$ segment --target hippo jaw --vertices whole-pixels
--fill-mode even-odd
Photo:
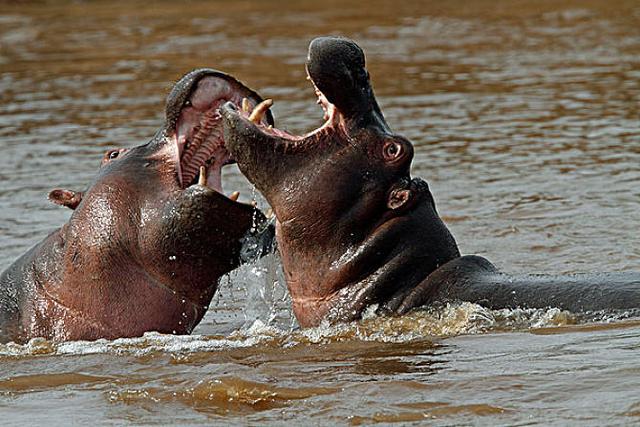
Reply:
[[[222,167],[234,162],[224,145],[221,115],[219,109],[226,101],[239,106],[243,101],[252,107],[262,101],[259,95],[230,76],[214,70],[200,69],[187,74],[174,88],[168,97],[166,111],[166,136],[173,145],[173,154],[176,167],[176,174],[179,186],[183,189],[196,184],[204,185],[222,194],[222,184],[221,175]],[[269,112],[262,117],[262,124],[273,125],[273,118]],[[232,197],[237,199],[237,192]]]
[[[235,163],[224,143],[220,107],[228,102],[234,105],[246,104],[251,108],[261,102],[262,98],[254,91],[226,73],[211,69],[197,69],[183,76],[175,85],[167,98],[165,112],[165,123],[162,129],[149,144],[132,148],[123,148],[106,151],[101,163],[101,169],[108,168],[110,164],[120,162],[124,157],[131,156],[143,157],[145,169],[151,165],[163,175],[170,175],[174,189],[183,190],[195,185],[203,186],[223,195],[221,174],[223,166]],[[268,110],[261,118],[261,125],[273,125],[273,117]],[[235,192],[230,195],[231,200],[236,201],[239,193]]]
[[[151,157],[158,161],[158,169],[167,179],[162,179],[171,200],[161,215],[167,222],[166,228],[179,235],[173,247],[165,247],[165,251],[183,262],[185,266],[173,266],[165,271],[165,267],[149,266],[160,271],[163,276],[174,276],[176,271],[182,270],[182,277],[187,276],[195,283],[208,283],[215,292],[217,278],[240,265],[244,241],[248,238],[260,238],[264,248],[251,241],[259,253],[270,245],[266,221],[261,212],[252,204],[238,202],[239,192],[235,191],[227,196],[223,191],[221,173],[224,166],[235,162],[225,146],[220,108],[225,103],[254,106],[262,102],[262,98],[254,91],[228,74],[210,69],[197,69],[182,77],[167,97],[165,126],[158,138],[158,151]],[[210,265],[199,275],[193,272],[193,265],[204,265],[202,260],[208,260]],[[260,118],[263,125],[273,125],[272,113],[268,112]],[[162,236],[156,232],[149,241],[162,246]]]
[[[318,38],[310,44],[306,70],[324,112],[325,123],[317,129],[299,136],[252,121],[246,113],[229,104],[223,106],[226,145],[236,160],[241,171],[263,193],[276,214],[276,235],[295,314],[301,326],[315,326],[324,320],[345,321],[358,318],[367,305],[376,304],[392,312],[402,297],[440,265],[459,255],[455,241],[438,216],[433,199],[426,182],[409,177],[414,148],[408,140],[390,130],[375,99],[364,63],[364,53],[354,42],[341,38]]]

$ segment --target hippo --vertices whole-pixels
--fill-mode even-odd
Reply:
[[[345,322],[360,318],[366,309],[381,314],[400,315],[422,306],[454,300],[470,301],[493,309],[523,307],[535,308],[554,307],[579,312],[606,309],[628,309],[640,307],[640,273],[561,276],[513,276],[500,272],[485,258],[471,255],[461,256],[454,237],[440,218],[428,184],[422,179],[409,176],[414,148],[410,140],[391,131],[375,98],[362,49],[353,40],[323,36],[311,42],[306,63],[307,74],[325,114],[325,123],[319,128],[303,135],[294,135],[249,119],[246,113],[229,103],[222,107],[226,146],[236,160],[241,171],[267,199],[276,216],[276,237],[294,313],[302,327],[312,327],[322,323]]]
[[[140,336],[148,331],[175,334],[189,334],[206,313],[220,277],[238,266],[241,261],[268,249],[274,233],[263,214],[253,205],[239,202],[237,191],[227,197],[222,191],[221,168],[233,161],[224,145],[219,107],[229,101],[250,109],[262,101],[259,95],[231,76],[212,69],[198,69],[187,74],[175,84],[167,98],[164,124],[149,142],[135,147],[108,151],[102,160],[98,174],[85,192],[57,188],[48,195],[52,202],[73,209],[69,221],[16,260],[0,277],[0,342],[25,342],[34,337],[41,337],[55,341],[109,339]],[[261,116],[263,125],[274,124],[270,113]]]

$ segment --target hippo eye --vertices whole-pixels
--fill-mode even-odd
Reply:
[[[383,155],[385,159],[390,161],[396,159],[402,155],[402,147],[398,142],[390,141],[384,144],[383,151]]]
[[[113,150],[108,153],[108,159],[111,160],[116,159],[119,155],[119,151],[117,150]]]

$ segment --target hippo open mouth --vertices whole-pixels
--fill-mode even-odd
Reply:
[[[289,150],[303,147],[323,139],[327,133],[340,132],[345,136],[353,133],[355,128],[376,127],[382,133],[392,134],[378,105],[371,87],[368,73],[364,67],[364,57],[359,47],[346,39],[338,38],[317,38],[311,43],[306,64],[307,79],[311,82],[317,97],[317,103],[322,107],[324,123],[319,127],[299,136],[255,120],[250,120],[250,115],[237,109],[231,103],[222,109],[232,123],[234,112],[241,118],[245,126],[253,127],[253,132],[259,132],[272,137],[271,142],[283,149]],[[390,148],[390,155],[397,155],[392,151],[398,146],[394,146]],[[250,129],[245,129],[244,134],[251,133]]]
[[[247,111],[251,110],[262,111],[259,118],[253,117],[263,127],[274,125],[272,115],[263,107],[269,103],[261,99],[259,95],[231,76],[214,70],[203,69],[194,71],[184,78],[172,91],[167,100],[167,123],[170,136],[175,144],[176,168],[176,175],[180,188],[185,189],[198,183],[223,194],[221,174],[223,166],[234,162],[224,142],[222,117],[219,108],[228,102]],[[235,192],[228,197],[233,200],[237,200],[239,193]]]
[[[247,127],[252,127],[254,132],[257,131],[262,133],[266,136],[272,136],[278,138],[279,144],[282,148],[295,149],[319,140],[320,133],[329,132],[333,132],[337,130],[342,121],[340,111],[327,98],[317,86],[311,76],[307,73],[307,78],[312,84],[317,97],[317,103],[322,107],[324,123],[320,126],[303,134],[297,135],[276,127],[269,123],[265,123],[262,117],[265,111],[270,113],[269,108],[273,105],[273,101],[269,100],[252,110],[247,108],[239,109],[233,102],[222,106],[222,110],[227,112],[230,117],[235,114],[242,120]]]

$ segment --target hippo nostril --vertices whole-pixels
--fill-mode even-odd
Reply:
[[[230,100],[223,105],[223,110],[226,109],[228,109],[237,112],[238,110],[237,106],[232,102]]]

